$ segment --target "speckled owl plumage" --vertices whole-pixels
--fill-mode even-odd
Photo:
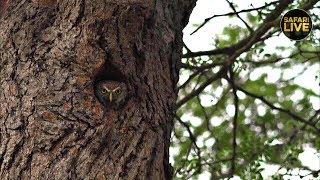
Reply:
[[[118,110],[123,103],[124,103],[127,96],[127,88],[125,84],[126,83],[109,80],[102,80],[97,83],[95,87],[95,94],[97,97],[100,103],[102,103],[105,107]]]

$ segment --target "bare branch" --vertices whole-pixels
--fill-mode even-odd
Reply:
[[[242,18],[241,17],[239,14],[238,12],[237,14],[237,12],[233,4],[233,3],[228,0],[225,1],[227,1],[229,5],[232,9],[234,12],[235,14],[236,12],[236,16],[244,23],[248,30],[252,33],[253,31],[253,29],[248,25],[246,21]]]
[[[233,137],[232,150],[233,148],[232,156],[230,173],[229,173],[231,178],[235,173],[236,169],[236,165],[237,147],[236,136],[237,138],[237,128],[238,112],[239,106],[238,101],[239,103],[239,99],[237,95],[237,89],[235,83],[234,73],[232,69],[232,67],[230,64],[229,69],[230,77],[229,82],[231,86],[233,91],[234,99],[235,112],[233,120]]]
[[[315,123],[308,121],[297,115],[293,113],[289,110],[284,109],[279,107],[277,107],[272,103],[266,100],[263,96],[257,95],[247,91],[242,88],[238,86],[236,86],[237,89],[241,91],[247,95],[260,100],[270,107],[271,108],[279,111],[284,113],[288,115],[294,119],[298,121],[306,124],[315,129],[318,134],[320,134],[320,129],[317,128]]]
[[[183,46],[186,48],[187,52],[192,53],[192,52],[183,41]]]
[[[286,57],[279,57],[273,60],[263,60],[257,61],[247,60],[243,60],[240,62],[245,62],[254,64],[254,65],[258,66],[266,64],[273,64],[286,59],[291,58],[295,56],[299,55],[299,53],[294,53]]]
[[[197,99],[202,112],[205,118],[207,129],[210,133],[211,132],[210,125],[210,119],[204,107],[201,103],[201,100],[199,96],[197,96]]]
[[[182,124],[187,130],[191,141],[193,145],[194,145],[196,149],[196,153],[198,158],[198,164],[197,169],[193,174],[199,173],[200,172],[202,167],[201,162],[201,150],[197,144],[196,142],[196,138],[192,132],[188,124],[183,121],[182,120],[179,116],[175,115],[177,120],[178,120],[178,122]]]
[[[234,61],[235,57],[237,57],[242,53],[251,48],[251,46],[257,42],[261,41],[261,37],[273,27],[278,26],[279,26],[281,13],[294,1],[292,0],[282,0],[279,4],[272,12],[268,14],[261,26],[259,27],[252,33],[247,37],[235,44],[224,48],[217,49],[206,51],[195,52],[191,53],[187,53],[183,55],[183,58],[195,57],[200,56],[207,55],[228,54],[234,55],[230,57],[231,61]],[[299,8],[306,10],[312,8],[314,4],[315,4],[319,1],[317,0],[311,0],[304,6]]]
[[[247,12],[249,12],[263,9],[267,7],[278,3],[280,1],[276,1],[272,2],[263,6],[256,8],[247,9],[236,12],[232,12],[224,14],[216,15],[213,16],[206,19],[205,20],[197,29],[190,34],[191,35],[195,33],[200,29],[212,19],[217,17],[228,16],[229,16],[242,13]]]
[[[194,73],[190,75],[186,82],[185,82],[180,86],[176,89],[182,89],[186,87],[192,79],[199,75],[200,77],[203,73],[204,75],[207,71],[207,69],[209,69],[219,65],[223,65],[223,62],[216,62],[218,63],[213,63],[203,66],[199,67],[195,67],[193,66],[189,68],[192,69],[198,69]]]
[[[191,93],[187,95],[179,101],[177,102],[176,107],[178,108],[180,107],[185,103],[191,99],[196,96],[200,93],[209,85],[213,82],[219,79],[223,76],[225,75],[226,71],[226,67],[222,67],[215,75],[208,79],[195,90],[191,92]]]
[[[292,135],[290,136],[288,141],[287,144],[290,144],[297,136],[299,131],[301,131],[305,130],[305,129],[307,126],[307,124],[304,124],[300,129],[300,130],[297,129],[293,131]],[[314,118],[315,118],[319,115],[317,114],[320,114],[320,109],[316,111],[313,116],[308,119],[308,122],[312,123],[316,125],[320,119],[318,119],[313,122]]]

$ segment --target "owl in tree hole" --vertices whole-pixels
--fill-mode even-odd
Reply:
[[[95,94],[100,102],[101,103],[106,107],[111,108],[117,109],[124,103],[127,96],[127,88],[125,84],[126,83],[109,80],[102,80],[97,83],[95,87]]]

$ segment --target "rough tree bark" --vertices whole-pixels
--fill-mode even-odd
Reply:
[[[0,161],[0,179],[170,179],[172,174],[169,162],[169,142],[177,93],[175,89],[178,78],[178,63],[181,56],[182,40],[182,32],[196,0],[94,0],[90,1],[78,0],[22,0],[1,0],[0,31]],[[125,82],[129,90],[129,97],[124,106],[118,111],[106,109],[99,103],[93,92],[94,83],[102,78]]]

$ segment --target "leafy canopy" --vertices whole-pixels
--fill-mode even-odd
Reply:
[[[228,1],[230,8],[230,13],[222,14],[215,14],[204,21],[204,24],[195,25],[196,33],[201,33],[200,29],[217,18],[233,19],[243,25],[226,24],[221,33],[213,35],[214,50],[194,52],[190,50],[185,43],[184,56],[180,73],[178,107],[172,139],[171,154],[175,171],[175,179],[199,179],[200,175],[207,175],[214,179],[238,176],[242,179],[261,179],[266,165],[273,165],[277,169],[272,178],[281,179],[287,175],[295,174],[299,177],[319,178],[320,169],[311,169],[300,161],[299,156],[307,146],[316,150],[319,158],[320,140],[319,136],[320,132],[320,91],[319,87],[320,33],[320,3],[316,1],[299,0],[292,3],[288,1],[272,1],[256,7],[252,5],[245,9],[238,9],[240,1]],[[284,44],[281,40],[286,39],[282,33],[279,24],[281,16],[287,11],[296,8],[304,9],[312,16],[313,24],[313,31],[307,38],[301,41],[291,41],[287,39],[288,43]]]

